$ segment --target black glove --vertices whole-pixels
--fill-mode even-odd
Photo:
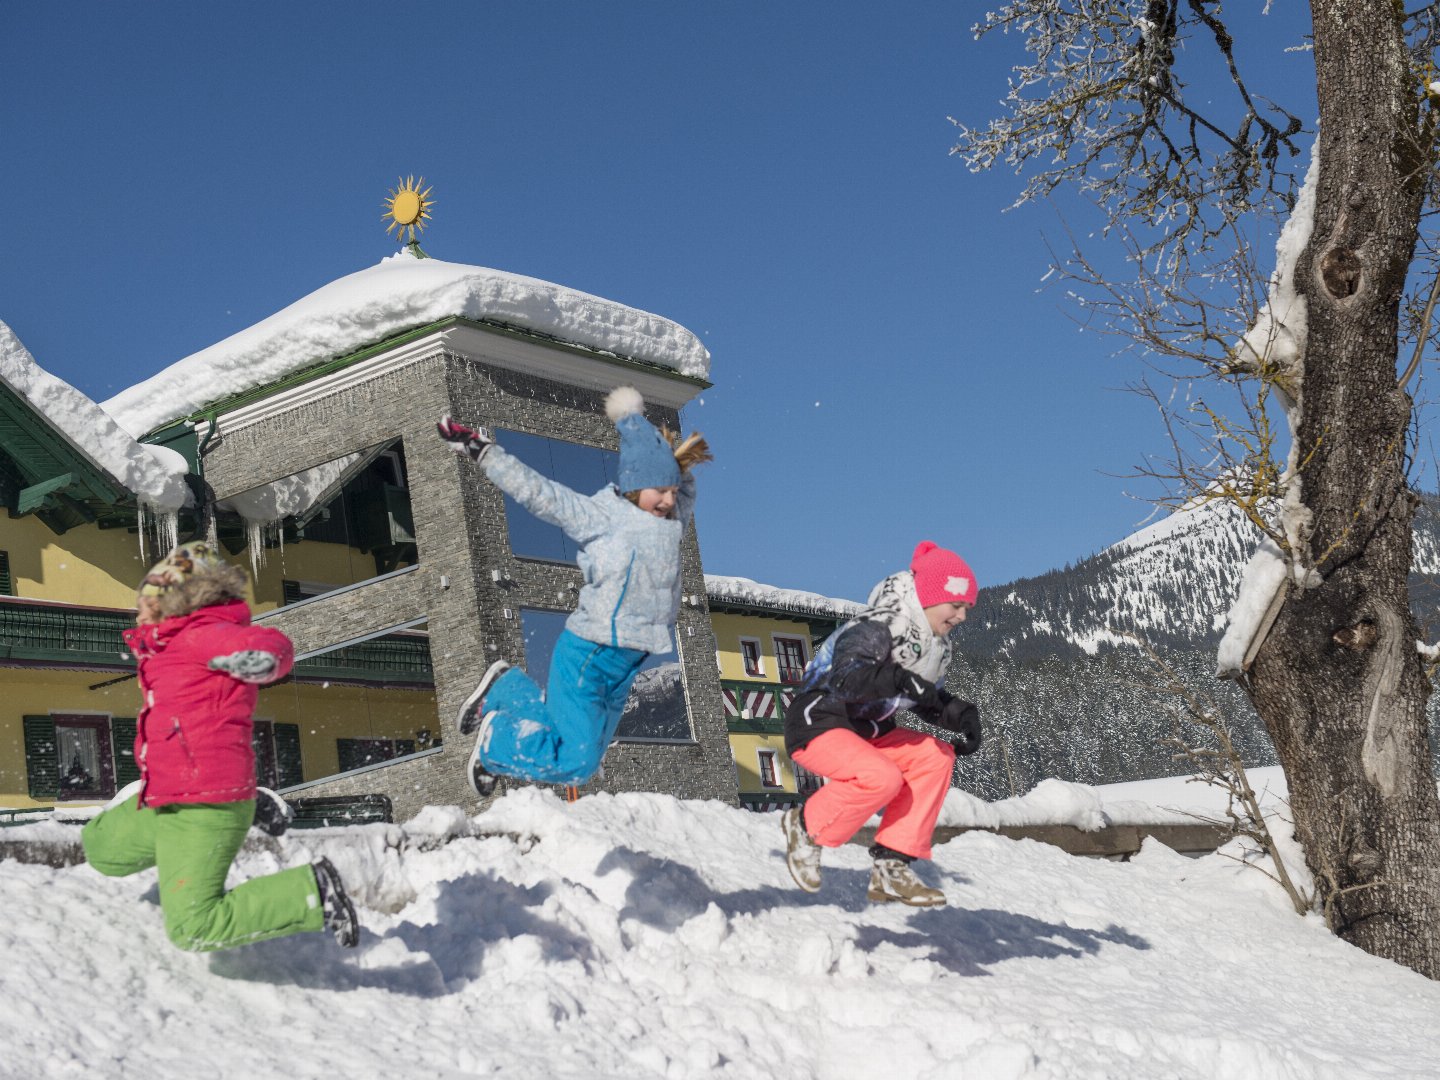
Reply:
[[[461,424],[446,415],[437,424],[437,430],[441,438],[445,440],[455,452],[465,454],[477,465],[495,440],[484,427],[473,429]]]
[[[897,666],[897,673],[895,682],[897,694],[912,701],[914,710],[922,712],[937,710],[943,706],[943,700],[937,687],[908,669]]]
[[[957,754],[962,756],[972,754],[980,748],[982,735],[978,706],[959,698],[952,698],[944,707],[936,721],[937,725],[958,735],[952,744]]]

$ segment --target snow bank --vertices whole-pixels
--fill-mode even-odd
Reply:
[[[178,510],[190,500],[184,478],[189,468],[181,455],[167,448],[139,443],[81,391],[42,369],[6,323],[0,322],[0,381],[47,418],[54,429],[84,457],[155,511],[168,514]]]
[[[699,379],[708,376],[710,355],[694,334],[670,320],[556,284],[487,268],[414,257],[406,249],[372,267],[332,282],[260,322],[182,360],[101,404],[132,434],[141,435],[214,402],[411,329],[451,316],[490,321],[544,334],[602,352],[659,365]]]
[[[917,871],[945,892],[950,906],[926,911],[865,902],[869,858],[858,844],[825,851],[822,891],[804,895],[785,872],[778,816],[650,794],[591,795],[569,805],[545,790],[520,789],[475,819],[438,807],[405,827],[376,825],[298,834],[243,857],[230,883],[328,854],[361,900],[361,945],[345,952],[317,933],[204,956],[178,952],[165,940],[152,871],[115,880],[89,870],[0,863],[0,996],[4,1075],[158,1080],[486,1075],[518,1080],[903,1077],[1002,1080],[1343,1080],[1435,1074],[1440,985],[1341,943],[1315,918],[1297,918],[1274,883],[1223,854],[1190,861],[1152,842],[1127,864],[1074,858],[1051,846],[973,832],[942,846]]]
[[[993,829],[1003,827],[1070,826],[1089,832],[1111,825],[1195,824],[1199,820],[1225,821],[1227,798],[1222,790],[1186,776],[1093,787],[1047,778],[1025,795],[989,803],[957,788],[949,790],[937,824],[954,827]],[[1246,770],[1251,785],[1261,797],[1262,810],[1282,809],[1288,794],[1283,772],[1278,766]]]

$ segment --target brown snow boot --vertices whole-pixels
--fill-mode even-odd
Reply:
[[[879,903],[897,901],[911,906],[924,907],[944,906],[947,902],[943,892],[925,885],[916,875],[909,864],[909,859],[897,853],[888,852],[876,855],[871,874],[867,896],[869,901]]]
[[[796,805],[786,810],[782,816],[782,825],[787,845],[786,865],[797,885],[808,893],[818,892],[821,886],[821,848],[809,836],[804,823],[803,805]]]

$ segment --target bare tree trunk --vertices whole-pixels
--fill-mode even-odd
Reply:
[[[1396,379],[1399,304],[1415,245],[1429,158],[1420,134],[1418,74],[1408,64],[1395,0],[1311,0],[1320,108],[1320,169],[1313,237],[1296,270],[1296,286],[1307,301],[1309,322],[1298,430],[1303,505],[1313,514],[1308,550],[1298,554],[1324,578],[1318,588],[1293,588],[1250,672],[1249,688],[1287,773],[1296,827],[1335,933],[1366,950],[1440,979],[1440,807],[1429,765],[1425,709],[1429,689],[1416,648],[1417,633],[1407,597],[1413,503],[1404,475],[1411,400]]]

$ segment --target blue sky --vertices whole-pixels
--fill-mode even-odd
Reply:
[[[698,333],[712,353],[712,388],[683,417],[710,437],[719,460],[703,474],[698,515],[706,571],[859,600],[927,537],[966,556],[984,588],[1066,564],[1123,538],[1151,512],[1122,474],[1162,444],[1162,430],[1141,400],[1118,389],[1143,371],[1112,339],[1079,332],[1060,290],[1042,288],[1047,236],[1060,235],[1060,208],[1039,205],[1004,214],[1021,183],[1006,171],[976,176],[948,152],[957,134],[948,116],[980,124],[997,110],[1018,40],[973,41],[974,5],[829,3],[261,3],[86,3],[11,6],[0,42],[0,121],[8,258],[0,262],[0,313],[45,368],[100,400],[397,249],[381,223],[382,201],[399,177],[424,174],[438,202],[422,243],[431,255],[547,279],[670,317]],[[1308,75],[1307,55],[1280,59]]]

